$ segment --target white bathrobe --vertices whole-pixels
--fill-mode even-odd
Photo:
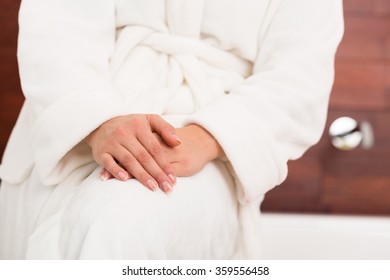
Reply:
[[[154,259],[261,258],[260,214],[259,207],[265,193],[286,178],[288,161],[299,157],[320,138],[325,124],[328,100],[334,76],[334,55],[343,33],[342,0],[54,0],[26,0],[21,3],[18,55],[22,87],[26,100],[5,152],[0,171],[2,182],[0,193],[0,258],[91,259],[150,258]],[[153,113],[161,115],[176,127],[195,122],[209,131],[225,150],[226,158],[208,163],[204,169],[194,176],[180,178],[171,194],[149,191],[134,179],[123,182],[114,179],[104,182],[97,176],[100,168],[93,160],[90,149],[82,140],[99,125],[112,117],[134,113]]]

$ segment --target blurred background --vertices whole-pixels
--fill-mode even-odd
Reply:
[[[304,212],[348,214],[361,214],[390,215],[390,0],[344,0],[345,34],[337,53],[335,82],[331,97],[327,126],[320,143],[312,148],[300,159],[289,164],[289,177],[282,185],[269,192],[262,206],[263,211]],[[363,130],[363,140],[370,142],[372,136],[374,141],[368,144],[366,149],[361,145],[348,151],[333,147],[328,136],[329,127],[337,119],[343,116],[350,116],[360,124],[367,124],[371,127],[372,135],[367,135],[371,133]]]
[[[262,205],[262,211],[267,212],[378,215],[390,215],[390,0],[344,0],[345,16],[345,35],[338,52],[336,62],[336,77],[331,99],[328,120],[324,134],[319,144],[312,148],[299,160],[289,163],[289,177],[285,182],[268,193]],[[0,157],[2,156],[6,143],[24,99],[21,91],[16,60],[17,30],[17,16],[20,0],[0,0]],[[330,125],[341,116],[349,116],[356,120],[356,127],[348,128],[344,134],[355,133],[361,131],[362,143],[347,152],[343,146],[337,148],[333,146],[328,135]],[[368,125],[369,129],[362,129]]]

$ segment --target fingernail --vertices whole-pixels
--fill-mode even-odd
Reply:
[[[176,182],[176,177],[171,173],[169,174],[168,175],[169,179],[171,180],[172,184],[175,184]]]
[[[127,180],[128,179],[128,175],[125,173],[121,171],[118,173],[119,178],[122,180]]]
[[[100,177],[103,181],[107,181],[109,178],[109,176],[106,171],[102,171],[104,172],[101,172]]]
[[[147,184],[148,188],[152,190],[153,191],[157,190],[158,186],[157,182],[152,179],[149,179],[147,182]]]
[[[179,141],[177,142],[182,143],[182,141],[176,134],[172,134],[176,141]]]
[[[166,181],[164,181],[161,185],[164,191],[168,193],[171,192],[172,188],[172,184],[170,182]]]

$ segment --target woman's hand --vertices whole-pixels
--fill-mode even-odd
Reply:
[[[209,162],[223,155],[224,153],[221,147],[212,135],[208,133],[205,129],[200,126],[192,124],[185,127],[176,129],[177,134],[182,141],[181,145],[174,147],[169,146],[163,143],[163,139],[159,138],[167,156],[174,169],[177,176],[191,176],[198,172]]]
[[[174,128],[157,115],[147,115],[139,114],[122,116],[111,119],[104,123],[94,131],[85,139],[91,148],[95,161],[105,168],[101,174],[103,179],[109,179],[111,175],[120,180],[127,180],[134,177],[151,190],[153,191],[160,187],[163,191],[167,192],[171,191],[172,187],[176,180],[175,171],[165,152],[166,147],[172,147],[180,145],[181,141],[175,132]],[[153,133],[156,133],[163,141],[159,141]]]
[[[160,142],[169,161],[174,169],[176,175],[182,177],[194,175],[198,172],[209,162],[224,155],[224,151],[212,135],[209,134],[206,130],[199,126],[192,123],[191,125],[181,128],[176,129],[177,134],[182,141],[182,144],[177,146],[168,146],[158,134],[155,134],[156,139]],[[107,172],[108,179],[115,178],[105,170],[102,172]]]

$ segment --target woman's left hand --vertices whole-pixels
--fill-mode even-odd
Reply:
[[[200,171],[207,163],[224,155],[223,150],[215,138],[202,127],[194,124],[191,124],[185,127],[176,129],[177,136],[181,139],[182,143],[181,145],[174,147],[168,146],[156,133],[155,135],[162,145],[167,157],[175,171],[176,176],[184,177],[193,175]],[[114,178],[111,174],[110,178]],[[107,172],[105,169],[103,172]]]
[[[176,130],[178,137],[182,140],[182,144],[175,147],[171,147],[165,144],[163,146],[169,161],[174,169],[177,176],[191,176],[198,172],[209,162],[223,155],[224,153],[221,147],[212,135],[199,125],[192,124],[185,127],[177,129]]]

